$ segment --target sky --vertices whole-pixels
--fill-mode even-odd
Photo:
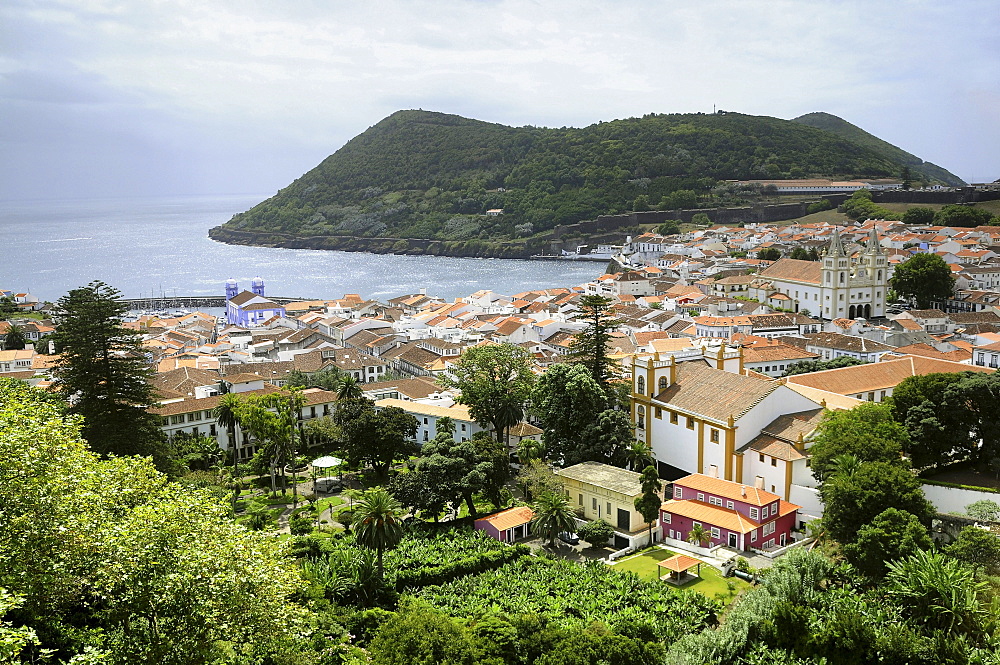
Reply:
[[[396,110],[422,108],[511,125],[575,126],[650,113],[711,112],[714,108],[789,119],[815,110],[832,113],[971,182],[1000,179],[1000,5],[994,0],[907,1],[751,0],[642,1],[638,0],[341,0],[264,2],[259,0],[4,0],[0,5],[0,200],[271,193],[290,183],[352,138]]]

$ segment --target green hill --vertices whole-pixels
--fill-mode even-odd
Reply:
[[[904,165],[921,161],[887,144],[865,143],[799,122],[733,113],[649,115],[574,128],[509,127],[440,113],[410,110],[396,112],[364,132],[274,196],[209,232],[213,239],[256,244],[285,243],[291,238],[310,240],[301,246],[344,247],[346,238],[369,239],[359,248],[372,249],[371,239],[423,239],[474,244],[512,242],[538,244],[549,229],[606,214],[631,210],[638,196],[655,206],[664,196],[678,190],[694,190],[707,205],[728,205],[731,189],[715,187],[721,180],[814,177],[899,177]],[[393,251],[383,240],[373,251]],[[490,209],[503,209],[503,215],[486,215]]]
[[[870,148],[897,163],[909,166],[914,180],[921,175],[930,181],[936,181],[953,186],[961,186],[966,184],[962,179],[943,168],[919,158],[885,141],[834,115],[822,112],[814,112],[796,118],[791,121],[827,131],[847,139],[859,145]]]

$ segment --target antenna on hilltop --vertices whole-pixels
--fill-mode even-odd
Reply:
[[[713,114],[716,114],[716,104],[713,104]]]

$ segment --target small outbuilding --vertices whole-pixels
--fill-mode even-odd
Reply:
[[[476,520],[473,527],[477,530],[483,530],[501,542],[512,543],[521,538],[526,538],[530,532],[530,523],[534,515],[532,508],[525,506],[517,506]]]
[[[678,554],[659,562],[658,567],[666,569],[666,573],[660,576],[660,579],[675,585],[681,585],[695,578],[700,578],[700,566],[702,562],[695,558],[682,554]],[[692,576],[688,571],[692,568],[696,568],[696,573]]]

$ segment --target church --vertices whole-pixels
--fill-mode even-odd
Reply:
[[[886,256],[880,247],[876,231],[872,229],[864,252],[855,260],[845,253],[838,231],[834,232],[831,243],[821,262],[782,258],[760,273],[750,292],[756,290],[762,299],[776,292],[788,297],[795,312],[827,320],[842,318],[884,318],[889,277]]]
[[[246,328],[258,326],[275,316],[285,317],[285,307],[264,297],[264,282],[262,278],[256,276],[251,283],[251,291],[239,291],[238,283],[233,279],[227,280],[226,285],[227,323]]]

